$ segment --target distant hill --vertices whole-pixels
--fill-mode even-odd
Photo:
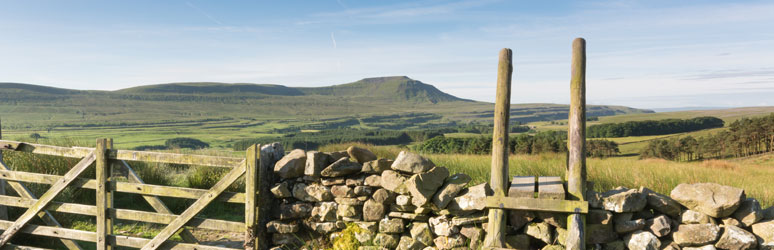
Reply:
[[[296,88],[305,94],[312,95],[341,96],[356,96],[377,98],[389,100],[398,100],[418,102],[427,102],[436,103],[440,102],[461,101],[472,102],[469,100],[465,100],[443,92],[431,85],[403,76],[387,77],[367,78],[356,82],[325,87]]]

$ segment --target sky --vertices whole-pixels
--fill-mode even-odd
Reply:
[[[678,1],[664,0],[642,1],[513,1],[498,0],[362,1],[340,0],[298,1],[204,1],[200,0],[138,1],[0,1],[0,82],[17,82],[76,89],[113,90],[142,85],[173,82],[202,81],[280,84],[290,86],[322,86],[352,82],[369,77],[405,75],[462,98],[494,102],[498,50],[510,47],[514,52],[512,103],[569,103],[569,90],[571,45],[573,38],[582,37],[587,40],[587,103],[631,106],[641,108],[774,106],[774,1]]]

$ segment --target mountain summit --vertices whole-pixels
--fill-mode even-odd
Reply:
[[[456,101],[469,101],[471,100],[462,99],[439,90],[433,86],[410,78],[405,76],[391,76],[389,77],[384,77],[366,78],[355,82],[325,87],[299,88],[298,89],[308,95],[317,95],[363,97],[377,98],[382,99],[421,102],[429,102],[434,103]]]

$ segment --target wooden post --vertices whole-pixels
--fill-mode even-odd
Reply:
[[[5,206],[0,205],[0,220],[7,220],[9,219],[7,211],[7,207]],[[0,195],[6,195],[5,187],[6,185],[6,181],[2,179],[0,179]],[[2,138],[2,122],[0,118],[0,141]],[[0,151],[0,162],[4,161],[3,160],[3,153],[4,152]]]
[[[114,248],[107,241],[108,236],[112,234],[113,222],[109,216],[108,209],[112,208],[112,193],[110,189],[111,173],[107,155],[109,149],[112,149],[112,139],[106,139],[97,139],[95,152],[96,160],[96,176],[97,182],[96,195],[97,219],[96,232],[97,237],[96,246],[98,250],[110,250]]]
[[[586,185],[585,142],[585,70],[586,66],[585,41],[583,38],[577,38],[573,41],[572,52],[571,75],[571,99],[569,115],[568,144],[569,150],[567,172],[566,172],[568,191],[568,198],[572,200],[585,201]],[[578,213],[573,213],[568,216],[568,234],[566,242],[566,249],[571,250],[581,250],[585,249],[585,216]]]
[[[256,230],[259,225],[256,225],[258,212],[257,201],[259,199],[257,189],[260,181],[259,176],[259,157],[260,145],[255,144],[246,149],[245,191],[245,240],[244,246],[245,250],[257,250],[261,241],[256,239]]]
[[[509,174],[508,173],[508,156],[509,152],[508,135],[508,127],[510,107],[511,84],[512,70],[512,50],[505,48],[499,52],[499,59],[497,83],[497,90],[495,106],[492,157],[490,184],[494,192],[494,197],[505,197],[506,193]],[[488,233],[485,242],[485,246],[490,247],[504,247],[505,229],[505,210],[501,208],[490,208],[488,216]]]

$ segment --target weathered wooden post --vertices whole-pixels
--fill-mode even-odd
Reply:
[[[568,198],[572,200],[586,201],[586,185],[585,137],[585,70],[586,66],[585,41],[583,38],[577,38],[573,41],[572,52],[571,75],[571,99],[569,115],[568,144],[568,164],[566,174],[567,178]],[[568,234],[566,242],[566,250],[581,250],[585,249],[585,216],[579,213],[573,213],[568,216]]]
[[[7,207],[5,206],[0,205],[0,220],[8,220],[9,218],[8,219]],[[0,180],[0,195],[5,195],[6,193],[5,188],[6,184],[5,180],[1,179]],[[2,138],[2,122],[0,118],[0,141]],[[4,161],[3,160],[3,154],[1,150],[0,152],[0,162]]]
[[[508,140],[508,129],[510,105],[512,67],[512,50],[505,48],[500,51],[499,56],[496,99],[495,106],[492,157],[490,184],[494,192],[494,197],[505,197],[507,188],[508,178],[508,157],[509,153]],[[501,208],[490,208],[488,216],[488,230],[485,242],[485,247],[503,247],[505,235],[505,210]]]
[[[245,195],[245,241],[244,246],[245,250],[255,250],[259,249],[262,239],[257,239],[256,230],[258,226],[257,223],[258,210],[257,201],[260,197],[258,197],[258,187],[260,182],[259,175],[259,157],[260,145],[255,144],[246,149]]]
[[[96,177],[97,181],[96,198],[97,215],[96,218],[97,222],[96,229],[97,240],[96,245],[98,250],[110,250],[114,248],[108,241],[108,236],[113,234],[113,221],[108,210],[113,207],[113,196],[110,183],[112,180],[111,165],[108,161],[108,150],[112,150],[112,139],[103,139],[97,139],[95,152],[96,162]]]

